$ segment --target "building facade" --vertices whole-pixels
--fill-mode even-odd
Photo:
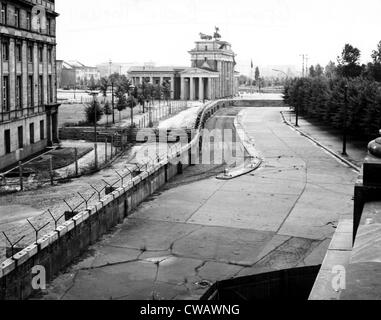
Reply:
[[[78,61],[69,61],[57,60],[57,81],[59,84],[58,88],[64,89],[85,88],[89,85],[91,81],[98,82],[101,78],[99,70],[95,67],[85,65]]]
[[[56,23],[55,0],[10,0],[8,1],[0,1],[1,10],[0,17],[0,40],[1,44],[0,69],[0,171],[58,142],[58,114],[56,68]]]
[[[147,66],[133,67],[129,70],[128,74],[134,85],[138,85],[145,81],[154,84],[163,83],[163,81],[170,83],[171,89],[171,98],[177,100],[211,100],[235,96],[238,92],[238,80],[239,74],[235,70],[235,53],[232,51],[231,46],[228,42],[217,39],[213,40],[207,40],[197,41],[194,49],[189,52],[191,56],[191,67],[155,67]]]

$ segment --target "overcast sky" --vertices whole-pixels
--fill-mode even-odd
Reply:
[[[301,68],[301,53],[309,54],[311,64],[319,63],[326,65],[329,60],[335,60],[347,42],[361,49],[363,62],[370,60],[370,55],[381,39],[381,0],[375,0],[210,0],[56,0],[56,11],[61,15],[58,19],[58,59],[77,60],[89,65],[107,61],[111,59],[116,62],[136,62],[140,63],[152,61],[159,65],[179,65],[190,66],[189,52],[200,32],[212,34],[216,25],[220,28],[223,40],[230,41],[237,55],[238,69],[250,68],[250,59],[257,65],[295,65]]]

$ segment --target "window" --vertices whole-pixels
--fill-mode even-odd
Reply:
[[[23,126],[19,126],[18,129],[18,148],[21,149],[22,149],[24,144],[23,141]]]
[[[39,62],[42,63],[43,61],[43,47],[39,47],[39,51],[38,49],[39,55]]]
[[[41,19],[39,18],[37,18],[37,30],[40,34],[42,30],[41,29]]]
[[[28,48],[28,61],[29,63],[33,63],[34,51],[33,45],[29,45]]]
[[[4,137],[5,153],[7,154],[11,153],[11,144],[10,131],[9,129],[4,131]]]
[[[4,76],[3,79],[2,95],[3,99],[3,110],[5,111],[9,111],[9,80],[8,76]]]
[[[39,99],[38,101],[40,106],[42,106],[44,104],[43,91],[43,77],[41,76],[39,76],[38,85],[38,99]]]
[[[15,47],[16,57],[16,61],[18,62],[22,62],[22,48],[21,44],[17,43]]]
[[[2,44],[2,57],[3,61],[8,61],[9,59],[9,42],[7,41],[3,41]]]
[[[22,109],[22,78],[21,76],[17,76],[16,79],[16,108]]]
[[[49,48],[48,51],[48,63],[51,64],[52,64],[52,48]]]
[[[33,76],[28,76],[28,102],[30,107],[33,107],[34,105],[34,95],[33,80]]]
[[[32,28],[32,23],[31,12],[27,12],[26,15],[26,26],[27,30],[31,30]]]
[[[26,26],[27,30],[31,30],[32,28],[32,17],[31,12],[27,12],[26,15]]]
[[[48,78],[48,92],[49,102],[53,102],[53,95],[52,80],[52,75],[49,75]]]
[[[1,23],[3,24],[7,24],[7,4],[3,3],[1,5]]]
[[[34,144],[35,143],[34,132],[34,123],[30,123],[29,127],[30,135],[30,144]]]
[[[15,27],[18,28],[20,27],[20,9],[16,8],[15,9],[14,13],[15,23]]]
[[[46,31],[47,35],[51,35],[51,20],[52,19],[48,18],[46,20]]]
[[[45,133],[44,124],[44,120],[41,120],[40,123],[40,140],[44,140],[45,138]]]

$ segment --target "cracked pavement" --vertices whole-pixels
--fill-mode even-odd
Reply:
[[[105,237],[56,279],[40,299],[141,299],[145,300],[176,299],[199,299],[213,282],[230,278],[302,266],[319,265],[323,260],[340,216],[351,215],[353,186],[358,174],[282,123],[280,112],[283,108],[246,108],[241,112],[242,124],[265,161],[260,170],[233,180],[221,181],[204,174],[199,180],[194,178],[198,166],[188,168],[183,176],[179,176],[141,205],[131,217]],[[206,124],[210,128],[232,128],[234,117],[219,117],[219,113]],[[236,107],[236,114],[242,110]]]

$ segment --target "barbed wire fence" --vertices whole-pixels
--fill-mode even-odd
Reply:
[[[26,219],[24,224],[19,223],[15,226],[3,231],[5,246],[0,248],[0,263],[7,258],[14,258],[17,253],[31,245],[38,245],[38,241],[43,237],[52,232],[57,232],[59,237],[58,228],[60,224],[71,219],[81,212],[100,202],[105,197],[120,187],[124,187],[131,183],[135,177],[149,172],[150,168],[165,159],[169,161],[170,157],[177,157],[182,147],[181,143],[176,143],[171,145],[167,144],[166,151],[162,153],[158,153],[154,156],[147,156],[147,160],[135,164],[131,167],[125,167],[122,171],[113,169],[116,175],[116,180],[108,181],[102,179],[96,184],[89,184],[88,189],[84,192],[77,192],[75,196],[71,200],[65,199],[61,199],[66,211],[61,209],[56,211],[49,208],[39,215]],[[49,177],[41,182],[53,184],[79,175],[79,167],[76,161],[73,175],[68,174],[67,177],[62,178],[55,176],[50,162]],[[108,158],[106,154],[106,165],[116,157],[126,150],[126,146],[123,142],[122,137],[118,137],[120,142],[119,147],[115,147],[113,152],[114,136],[111,139],[111,152]],[[189,103],[183,102],[174,102],[170,107],[175,108],[167,113],[159,109],[157,112],[157,118],[169,115],[187,108]],[[12,181],[22,190],[28,185],[28,181],[24,177],[22,163],[16,170],[18,170],[18,181]],[[0,187],[9,183],[9,180],[4,175],[0,175]]]
[[[147,161],[140,163],[133,164],[130,168],[126,167],[122,171],[113,169],[116,175],[115,180],[107,181],[102,178],[97,185],[89,184],[87,190],[83,192],[77,192],[75,198],[70,200],[61,199],[66,209],[65,211],[59,210],[55,211],[49,208],[40,215],[26,219],[26,223],[20,227],[20,224],[14,227],[2,232],[5,239],[5,245],[0,252],[0,262],[5,260],[5,258],[13,258],[20,251],[31,245],[38,245],[39,239],[52,232],[56,231],[60,224],[71,219],[81,212],[87,210],[92,206],[98,203],[105,197],[113,192],[118,188],[127,186],[133,179],[141,174],[148,173],[150,167],[155,165],[164,159],[168,159],[178,153],[182,147],[180,143],[175,145],[168,145],[167,152],[156,154],[156,157],[148,157]]]

